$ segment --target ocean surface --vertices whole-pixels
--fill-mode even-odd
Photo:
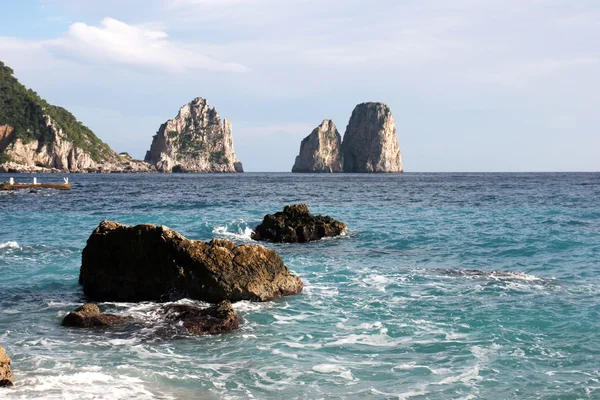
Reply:
[[[72,191],[0,192],[0,343],[12,357],[16,387],[0,391],[0,399],[569,399],[600,399],[600,173],[494,174],[308,175],[247,173],[236,175],[71,175]],[[102,310],[135,316],[149,322],[141,331],[77,330],[60,327],[61,319],[86,300],[77,281],[82,251],[91,232],[104,218],[127,224],[165,224],[192,239],[228,238],[238,243],[250,243],[250,232],[266,214],[281,210],[285,204],[307,202],[313,214],[327,214],[348,224],[347,236],[305,244],[268,244],[305,283],[303,294],[265,303],[235,303],[242,322],[239,331],[215,336],[165,338],[152,329],[158,306],[152,303],[100,303]],[[62,182],[62,175],[36,175],[42,183]],[[20,181],[31,181],[32,175],[13,175]]]

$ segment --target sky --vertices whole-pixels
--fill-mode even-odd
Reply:
[[[179,108],[196,97],[203,97],[233,124],[234,148],[246,171],[290,171],[301,142],[324,119],[332,119],[342,136],[354,107],[361,102],[374,101],[388,103],[395,119],[405,172],[600,171],[600,2],[594,0],[117,0],[1,0],[0,60],[14,69],[16,78],[51,103],[65,107],[117,152],[127,151],[136,158],[143,158],[159,126],[177,114]]]

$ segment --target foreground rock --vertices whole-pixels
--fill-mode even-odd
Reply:
[[[237,314],[229,301],[223,301],[216,305],[206,308],[180,304],[173,304],[165,306],[163,310],[166,320],[170,322],[174,325],[182,324],[188,333],[194,335],[207,335],[220,333],[234,330],[239,327],[239,322]]]
[[[334,123],[330,120],[324,120],[321,125],[314,129],[311,134],[302,140],[299,154],[296,159],[291,172],[319,173],[342,172],[341,141],[341,137]]]
[[[265,216],[262,223],[257,227],[252,235],[253,240],[268,241],[282,243],[307,242],[322,239],[320,238],[338,236],[344,233],[346,229],[346,225],[328,216],[314,216],[310,213],[306,204],[296,204],[298,205],[285,206],[283,212],[278,212],[273,215],[269,214]]]
[[[150,150],[146,154],[145,161],[153,165],[161,172],[243,172],[242,164],[238,161],[233,148],[232,124],[226,119],[221,121],[216,109],[210,107],[205,99],[197,98],[182,107],[176,117],[163,124],[153,139]]]
[[[289,271],[277,253],[260,245],[236,245],[231,241],[215,239],[209,243],[189,240],[166,226],[145,225],[129,226],[109,221],[103,221],[90,236],[83,251],[79,282],[83,285],[84,294],[98,301],[163,301],[185,297],[215,303],[225,300],[236,301],[244,300],[267,301],[282,296],[300,293],[303,287],[301,279]]]
[[[343,161],[344,165],[343,170],[348,173],[389,172],[403,172],[403,168],[394,119],[389,107],[382,103],[362,103],[355,107],[347,127],[342,144]]]
[[[84,304],[66,316],[62,322],[62,326],[78,328],[116,328],[131,325],[141,327],[145,324],[147,328],[159,328],[158,332],[179,332],[183,329],[185,334],[198,335],[211,335],[234,330],[239,327],[239,321],[230,301],[223,301],[216,305],[204,308],[191,305],[177,304],[170,304],[163,306],[160,310],[161,319],[153,319],[150,325],[143,321],[137,321],[130,317],[111,314],[103,314],[96,304]]]
[[[12,377],[12,373],[10,367],[12,362],[10,358],[2,347],[0,345],[0,387],[13,386]]]
[[[109,314],[101,313],[97,305],[93,304],[84,304],[74,311],[69,313],[62,321],[62,325],[68,327],[90,328],[93,327],[114,327],[126,324],[132,322],[133,318]]]

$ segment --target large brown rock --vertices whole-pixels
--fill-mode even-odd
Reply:
[[[297,204],[285,206],[283,212],[278,212],[274,214],[269,214],[264,217],[263,221],[255,230],[252,235],[253,240],[268,241],[282,243],[307,242],[322,239],[320,238],[338,236],[344,233],[346,229],[346,225],[328,216],[314,216],[310,213],[306,204]]]
[[[100,311],[97,305],[93,304],[84,304],[76,309],[75,311],[71,312],[63,319],[62,324],[63,326],[72,327],[88,328],[95,327],[113,327],[126,324],[133,321],[133,318],[111,314],[105,314]]]
[[[0,345],[0,387],[13,386],[12,377],[12,373],[10,367],[12,362],[10,358],[2,347]]]
[[[236,313],[230,301],[224,301],[216,305],[206,308],[201,308],[196,306],[180,304],[174,304],[166,305],[163,309],[166,320],[177,326],[181,323],[188,333],[194,335],[207,335],[220,333],[234,330],[239,327],[239,321]]]
[[[260,245],[235,245],[231,241],[215,239],[209,243],[190,240],[165,226],[146,225],[128,226],[109,221],[103,221],[90,236],[83,251],[79,280],[86,295],[98,301],[162,301],[185,297],[215,303],[225,300],[236,301],[244,300],[267,301],[281,296],[296,294],[302,292],[303,284],[298,276],[291,274],[277,253]]]

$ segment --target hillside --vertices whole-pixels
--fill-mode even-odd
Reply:
[[[34,91],[25,87],[13,75],[13,70],[0,61],[0,164],[4,164],[3,169],[27,172],[50,170],[76,172],[150,170],[148,165],[120,156],[104,143],[87,127],[80,122],[66,109],[49,104]]]

